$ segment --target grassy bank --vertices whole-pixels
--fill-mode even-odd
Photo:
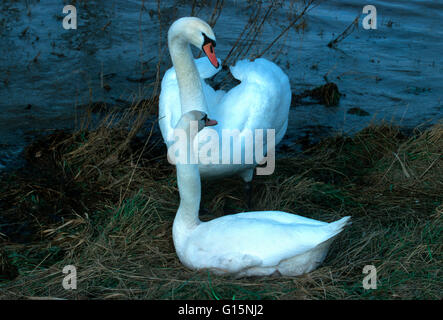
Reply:
[[[441,271],[442,262],[443,164],[443,124],[438,124],[427,130],[405,135],[398,128],[383,124],[369,127],[352,137],[338,137],[327,139],[300,154],[293,154],[277,161],[275,174],[255,177],[253,195],[254,210],[283,210],[326,221],[332,221],[349,214],[354,222],[335,241],[324,264],[314,272],[295,278],[280,277],[235,279],[218,277],[208,273],[191,271],[182,266],[176,256],[172,241],[172,223],[179,201],[174,168],[167,161],[163,144],[154,130],[139,138],[131,131],[104,126],[96,130],[81,130],[74,134],[59,132],[36,141],[26,149],[27,167],[2,177],[0,183],[1,205],[0,298],[20,298],[51,297],[75,299],[194,299],[325,299],[441,299],[443,286]],[[213,214],[200,217],[205,220],[246,209],[243,184],[239,179],[228,179],[221,182],[203,184],[203,207]],[[62,288],[63,268],[66,264],[77,266],[78,290],[69,291]],[[378,288],[373,290],[362,289],[363,268],[366,264],[377,267]]]

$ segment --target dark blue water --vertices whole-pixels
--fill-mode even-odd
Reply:
[[[122,100],[132,101],[150,96],[156,76],[156,67],[160,54],[162,74],[171,64],[165,43],[167,28],[178,17],[190,15],[193,1],[159,1],[160,15],[157,1],[115,0],[78,2],[78,30],[65,30],[62,26],[64,1],[58,0],[3,0],[0,4],[0,170],[20,163],[20,151],[38,133],[49,133],[58,128],[74,128],[80,125],[78,115],[89,102],[104,101],[114,105]],[[304,28],[293,28],[264,56],[271,59],[281,51],[276,61],[290,77],[293,93],[297,94],[325,83],[324,76],[338,85],[340,91],[345,94],[336,108],[313,104],[299,105],[291,110],[288,132],[283,143],[296,148],[297,139],[307,136],[318,137],[332,135],[338,132],[353,133],[372,122],[383,120],[408,127],[434,123],[442,118],[443,66],[442,62],[443,44],[443,1],[371,1],[378,13],[376,30],[364,30],[361,24],[334,49],[327,47],[328,42],[338,36],[358,16],[363,17],[362,8],[366,3],[356,0],[342,1],[318,1],[305,17]],[[254,9],[254,2],[231,0],[226,2],[214,29],[217,39],[216,55],[223,60],[228,53]],[[286,1],[281,9],[274,12],[254,44],[248,56],[252,56],[261,50],[280,33],[299,4]],[[196,15],[208,21],[213,11],[210,0],[208,6],[195,8]],[[362,117],[347,112],[356,106],[370,114]],[[264,1],[264,8],[270,3]]]

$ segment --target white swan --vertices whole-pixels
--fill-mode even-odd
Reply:
[[[173,22],[168,33],[168,45],[174,67],[168,70],[163,77],[159,102],[159,123],[162,135],[168,147],[173,143],[171,135],[182,114],[181,108],[186,111],[198,110],[219,121],[219,125],[212,128],[216,130],[221,140],[223,129],[238,129],[240,139],[246,135],[249,130],[262,129],[275,129],[275,144],[279,143],[286,131],[288,123],[288,115],[291,98],[290,84],[287,76],[277,65],[265,59],[257,59],[253,62],[246,60],[238,61],[236,65],[230,68],[232,75],[242,82],[228,92],[220,90],[216,91],[203,80],[214,75],[220,70],[220,64],[214,54],[215,38],[214,33],[208,24],[198,18],[186,17]],[[256,158],[253,163],[247,163],[243,157],[240,164],[222,164],[222,152],[219,152],[219,163],[199,164],[199,170],[202,178],[219,178],[231,175],[240,175],[246,183],[252,180],[254,167],[264,158]],[[194,60],[191,50],[191,44],[204,51],[207,57]],[[200,141],[206,141],[207,130],[203,130],[199,133]],[[244,156],[245,148],[244,141],[242,141],[242,153]],[[211,143],[218,143],[220,147],[222,141],[211,140]],[[267,149],[265,143],[263,151]]]
[[[180,196],[180,204],[173,223],[173,240],[178,257],[183,264],[192,269],[208,269],[219,274],[232,274],[238,277],[245,276],[260,276],[269,275],[275,272],[288,276],[295,276],[314,270],[324,259],[331,243],[336,235],[342,231],[350,217],[345,217],[332,223],[323,222],[284,212],[272,211],[247,212],[224,216],[207,222],[201,222],[198,217],[201,194],[201,185],[198,164],[177,164],[177,180]],[[199,111],[191,111],[184,114],[176,127],[185,131],[188,137],[187,146],[192,146],[196,133],[190,133],[190,121],[199,121],[198,128],[202,129],[205,125],[206,115]]]

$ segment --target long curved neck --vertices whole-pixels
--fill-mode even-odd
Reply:
[[[201,198],[201,185],[200,176],[197,164],[176,164],[177,176],[177,184],[179,189],[180,199],[180,203],[174,223],[177,223],[187,230],[192,229],[198,225],[200,221],[198,216]]]
[[[201,183],[198,165],[190,161],[191,152],[193,152],[193,141],[195,136],[190,129],[190,122],[186,118],[182,117],[177,127],[186,131],[186,139],[181,140],[181,143],[187,143],[183,147],[187,149],[187,160],[186,164],[177,162],[176,165],[177,181],[180,197],[180,203],[173,225],[173,237],[176,248],[180,247],[180,244],[183,244],[189,235],[189,233],[201,223],[198,216],[201,198]]]
[[[176,74],[179,88],[182,114],[192,110],[206,111],[207,107],[205,98],[203,92],[201,81],[197,68],[194,61],[189,43],[184,40],[180,35],[178,35],[169,39],[169,50]]]

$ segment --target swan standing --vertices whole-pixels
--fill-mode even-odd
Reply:
[[[221,139],[223,129],[236,129],[240,131],[239,138],[244,137],[247,133],[259,129],[275,129],[275,144],[279,143],[285,134],[288,123],[288,115],[291,98],[290,84],[287,76],[277,65],[265,59],[257,59],[253,62],[246,60],[238,61],[235,66],[230,68],[232,75],[242,82],[228,92],[220,90],[216,91],[203,80],[214,75],[222,68],[214,53],[216,41],[215,36],[210,26],[200,19],[193,17],[186,17],[177,20],[171,26],[168,32],[168,44],[173,66],[165,74],[162,81],[159,102],[159,123],[162,135],[168,147],[174,142],[171,135],[182,114],[182,110],[187,111],[196,110],[206,113],[208,117],[217,119],[220,124],[214,127]],[[218,163],[198,164],[201,177],[206,179],[223,177],[233,175],[240,175],[247,184],[252,180],[254,169],[262,159],[254,159],[254,163],[246,163],[243,158],[240,164],[222,164],[222,154],[220,151]],[[194,60],[191,50],[190,44],[204,51],[207,57]],[[207,141],[206,136],[207,132],[204,128],[199,134],[202,138],[196,140],[196,144],[202,141]],[[221,141],[211,140],[210,143],[215,143],[221,146]],[[245,148],[244,141],[242,141],[242,153],[244,156]]]
[[[201,197],[201,184],[198,164],[176,163],[177,180],[180,196],[180,204],[173,223],[173,239],[175,248],[180,261],[186,266],[192,269],[208,269],[218,274],[232,274],[238,277],[247,276],[263,276],[272,274],[276,272],[288,276],[295,276],[314,270],[324,259],[331,243],[336,235],[342,231],[350,217],[345,217],[332,223],[327,223],[280,211],[268,211],[248,212],[229,215],[206,222],[201,222],[198,216]],[[207,125],[213,124],[208,121],[206,114],[200,111],[189,111],[184,113],[176,127],[186,132],[186,141],[181,141],[192,153],[193,143],[197,133],[190,129],[190,121],[198,121],[198,130],[202,129]]]

